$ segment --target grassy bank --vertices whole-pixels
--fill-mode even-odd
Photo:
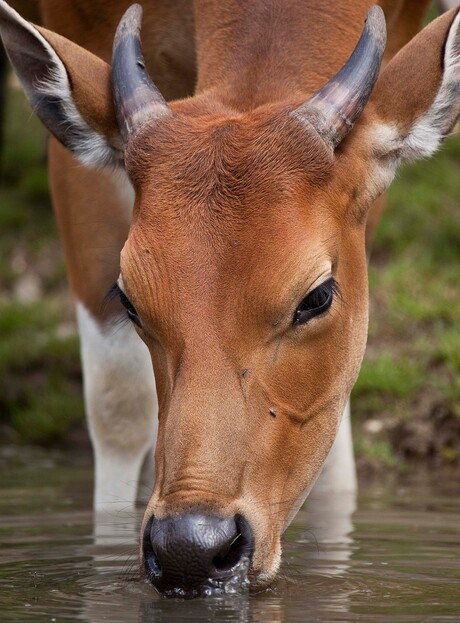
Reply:
[[[376,239],[370,271],[371,311],[369,346],[360,377],[353,393],[353,416],[357,451],[365,465],[393,465],[412,458],[440,463],[459,461],[460,446],[460,141],[457,137],[450,140],[436,157],[405,169],[400,174],[390,193],[388,207]],[[65,441],[74,429],[84,426],[77,336],[65,280],[65,273],[48,195],[45,166],[45,137],[40,125],[31,114],[20,93],[11,90],[9,97],[4,165],[0,193],[0,431],[2,439],[46,444]]]
[[[403,169],[390,191],[388,206],[376,237],[370,269],[371,310],[368,349],[359,379],[353,393],[358,446],[363,452],[394,463],[397,458],[419,458],[437,463],[458,461],[460,446],[460,138],[456,136],[450,139],[435,157]]]
[[[46,170],[46,137],[41,125],[32,114],[21,93],[11,88],[8,99],[0,193],[0,440],[45,443],[61,442],[73,427],[83,425],[83,409],[78,344],[72,309],[67,290],[64,265],[49,197]]]

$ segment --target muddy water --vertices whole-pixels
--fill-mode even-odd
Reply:
[[[0,450],[0,619],[3,623],[68,621],[138,623],[186,621],[271,622],[339,621],[390,622],[460,622],[460,480],[457,473],[416,474],[380,479],[362,487],[355,512],[353,499],[316,496],[299,514],[285,536],[284,561],[280,581],[276,589],[256,595],[243,594],[184,602],[159,598],[138,578],[136,544],[140,514],[113,512],[99,518],[95,529],[91,509],[91,470],[87,461],[75,461],[54,453],[21,451],[4,448]]]

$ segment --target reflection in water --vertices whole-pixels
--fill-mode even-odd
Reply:
[[[60,455],[35,454],[22,461],[12,452],[5,458],[5,450],[0,456],[0,608],[2,623],[26,623],[30,621],[69,621],[127,623],[155,623],[181,621],[211,621],[273,623],[303,621],[352,621],[405,623],[411,621],[458,622],[460,609],[460,482],[455,475],[420,474],[416,476],[390,479],[362,487],[356,513],[354,497],[313,493],[308,505],[301,510],[286,533],[281,578],[276,588],[256,595],[244,594],[189,601],[166,600],[158,596],[138,578],[138,533],[142,513],[110,512],[96,515],[94,526],[91,510],[91,468],[65,465]]]
[[[134,547],[138,541],[140,525],[142,517],[139,512],[118,510],[112,512],[109,510],[105,509],[93,512],[93,529],[94,545],[103,548],[102,551],[107,552],[111,546],[117,547],[120,543],[124,542],[128,545]]]
[[[320,561],[331,561],[323,567],[323,572],[332,575],[341,574],[349,568],[346,562],[351,558],[353,538],[351,536],[353,529],[352,517],[357,505],[355,492],[331,493],[317,493],[313,490],[306,508],[305,521],[314,537],[317,544],[316,552],[311,552],[310,557]]]

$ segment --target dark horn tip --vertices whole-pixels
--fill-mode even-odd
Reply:
[[[381,7],[377,5],[375,5],[369,9],[365,22],[366,24],[365,28],[375,41],[380,54],[383,54],[386,44],[387,35],[386,22],[384,13]]]
[[[143,10],[141,4],[135,3],[130,6],[123,15],[120,21],[115,35],[114,44],[114,48],[118,45],[121,40],[127,36],[139,36],[142,20]]]
[[[295,116],[305,120],[311,124],[333,150],[354,126],[368,100],[379,74],[382,59],[386,43],[386,24],[383,10],[378,6],[373,6],[368,12],[362,34],[351,55],[343,67],[318,91],[294,112]]]
[[[146,68],[142,51],[140,33],[142,17],[142,7],[138,4],[132,4],[121,19],[114,40],[112,60],[112,88],[116,114],[121,134],[125,144],[129,141],[130,136],[146,123],[171,114],[170,110],[161,94],[152,81]]]

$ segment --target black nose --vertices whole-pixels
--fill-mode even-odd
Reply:
[[[220,518],[201,514],[187,514],[182,516],[163,519],[151,518],[146,526],[143,541],[143,549],[146,571],[151,582],[160,592],[169,595],[189,597],[227,592],[229,587],[236,589],[247,584],[247,574],[253,549],[253,536],[249,525],[243,517]]]

